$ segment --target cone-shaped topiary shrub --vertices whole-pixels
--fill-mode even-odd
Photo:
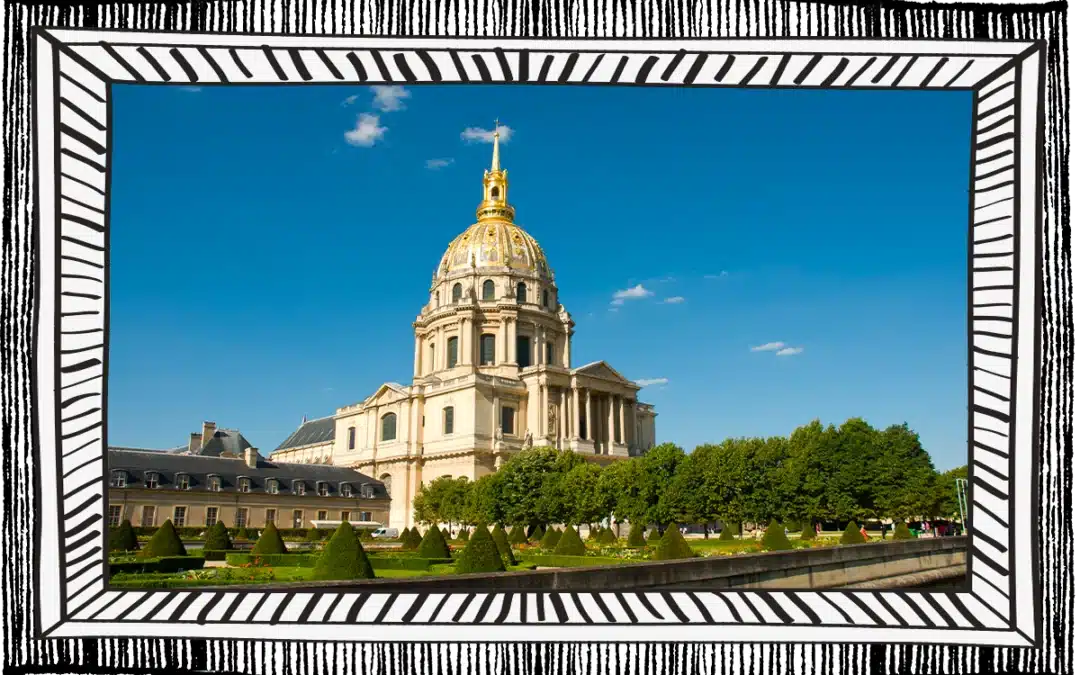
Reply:
[[[171,520],[166,520],[164,524],[158,528],[142,552],[147,557],[187,556],[186,550],[180,538],[173,525]]]
[[[423,539],[419,534],[415,527],[411,528],[406,528],[403,533],[402,548],[405,550],[416,550],[419,546]]]
[[[508,542],[513,545],[518,545],[527,543],[527,540],[524,529],[521,525],[515,525],[508,535]]]
[[[119,526],[110,530],[109,539],[109,551],[137,551],[139,548],[137,537],[131,525],[130,521],[125,519],[121,522]]]
[[[723,527],[718,537],[722,541],[731,541],[736,538],[733,529],[730,524],[725,522]]]
[[[334,532],[316,561],[311,578],[317,580],[373,579],[375,575],[369,560],[352,526],[344,521]]]
[[[564,555],[581,556],[585,554],[586,550],[585,543],[581,540],[577,527],[570,526],[562,533],[554,550],[555,555]]]
[[[653,559],[658,560],[666,560],[681,559],[695,557],[695,554],[683,537],[677,526],[673,522],[667,528],[661,538],[659,543],[653,553]]]
[[[441,529],[441,533],[444,539],[448,544],[451,540],[451,538],[449,532],[446,528]]]
[[[654,527],[650,532],[647,538],[647,542],[659,542],[662,537],[658,527]]]
[[[787,538],[784,527],[779,524],[776,520],[772,520],[766,530],[762,539],[762,549],[768,551],[778,551],[789,550],[793,548],[789,539]]]
[[[851,544],[859,544],[866,543],[855,521],[850,521],[843,532],[840,541],[840,543],[844,545]]]
[[[227,529],[220,520],[208,529],[205,536],[204,547],[205,550],[231,550],[233,545]]]
[[[617,538],[612,530],[607,527],[605,527],[598,530],[596,538],[596,543],[603,545],[609,545],[617,542]]]
[[[816,528],[808,521],[804,526],[801,533],[800,538],[801,540],[805,541],[814,540],[817,536]]]
[[[458,532],[456,539],[461,542],[466,542],[470,540],[468,529],[463,527]]]
[[[474,531],[456,562],[456,571],[460,573],[487,572],[505,571],[505,566],[495,541],[484,524],[480,524]]]
[[[435,527],[431,527],[425,533],[418,548],[418,555],[422,558],[430,558],[447,559],[451,557],[447,543],[439,529]]]
[[[642,527],[638,524],[633,524],[629,532],[627,539],[627,545],[631,547],[642,547],[646,546],[646,541],[643,534]]]
[[[894,523],[894,530],[892,535],[890,538],[893,540],[901,540],[914,538],[911,533],[910,529],[905,521],[898,521]]]
[[[539,543],[540,547],[544,549],[552,549],[556,548],[560,541],[560,534],[555,526],[546,529]]]
[[[358,538],[362,541],[372,541],[373,539],[372,531],[368,528],[362,528],[358,530]]]
[[[543,537],[546,532],[546,529],[543,524],[532,527],[527,537],[529,541],[531,541],[539,543]]]
[[[399,534],[397,541],[401,543],[406,543],[409,538],[409,528],[403,528]]]
[[[269,523],[264,530],[252,548],[252,554],[282,554],[287,553],[287,548],[276,527],[273,523]]]
[[[506,533],[502,526],[497,525],[491,530],[492,538],[496,544],[498,550],[504,561],[504,566],[508,567],[517,563],[515,558]]]

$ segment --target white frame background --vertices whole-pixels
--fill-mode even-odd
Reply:
[[[1041,643],[1034,526],[1033,465],[1037,444],[1041,293],[1042,158],[1045,52],[1042,42],[1008,41],[823,39],[593,40],[499,40],[210,34],[40,29],[33,34],[34,74],[38,307],[35,405],[38,441],[37,631],[40,637],[122,637],[340,641],[749,642],[871,642],[1032,646]],[[759,591],[608,593],[381,594],[364,592],[124,591],[107,589],[105,553],[109,190],[112,85],[126,83],[173,85],[451,83],[464,81],[716,87],[892,88],[970,91],[973,97],[970,328],[971,526],[969,592]]]

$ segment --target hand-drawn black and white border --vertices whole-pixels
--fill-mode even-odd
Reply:
[[[48,637],[117,636],[360,641],[671,641],[904,642],[1025,646],[1040,642],[1035,577],[1033,474],[1038,399],[1042,142],[1045,53],[1041,43],[984,41],[763,40],[591,41],[360,38],[40,30],[34,35],[39,306],[36,357],[39,500],[37,608],[40,634]],[[123,591],[107,589],[104,558],[105,460],[109,238],[109,174],[112,84],[447,83],[508,82],[654,86],[862,88],[971,91],[973,98],[971,228],[970,406],[972,487],[969,593],[838,591],[424,594],[347,592]],[[422,625],[425,630],[402,632],[403,625]]]

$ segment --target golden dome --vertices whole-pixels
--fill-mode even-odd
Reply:
[[[438,276],[485,268],[508,268],[518,272],[539,274],[542,278],[551,279],[551,271],[543,251],[535,239],[513,222],[515,213],[507,201],[507,171],[500,168],[498,123],[496,123],[493,146],[492,168],[484,172],[484,198],[477,210],[477,222],[459,235],[450,243],[440,262],[436,272]]]

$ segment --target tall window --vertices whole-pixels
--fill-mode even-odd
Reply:
[[[382,428],[381,441],[392,441],[396,439],[396,425],[397,417],[395,413],[388,413],[382,417]]]
[[[502,411],[501,420],[502,432],[507,435],[513,435],[514,431],[514,424],[515,410],[513,407],[503,406]]]
[[[159,475],[155,472],[148,472],[145,476],[145,484],[146,488],[154,489],[158,487],[159,483]]]
[[[266,510],[265,515],[265,524],[267,525],[274,524],[276,527],[276,509],[271,508]]]
[[[553,342],[547,342],[545,345],[545,364],[551,365],[553,361],[554,347]]]
[[[123,471],[113,471],[111,479],[110,487],[123,488],[127,488],[127,474]]]
[[[326,521],[328,512],[325,510],[321,510],[317,512],[317,520],[322,521]]]
[[[443,409],[444,419],[444,434],[449,435],[454,433],[454,407],[447,407]]]
[[[238,507],[236,513],[236,518],[235,527],[239,528],[243,528],[247,527],[248,521],[248,507]]]
[[[172,519],[174,527],[184,527],[186,523],[186,516],[187,506],[175,506]]]
[[[458,360],[458,337],[454,336],[447,339],[447,359],[446,364],[447,368],[452,368],[456,367]]]
[[[516,287],[516,302],[520,304],[524,304],[527,300],[527,288],[525,283],[519,282]]]
[[[120,525],[122,514],[122,506],[118,505],[110,505],[108,513],[109,523],[109,527],[117,527]]]
[[[155,507],[150,505],[144,505],[142,508],[141,527],[153,527],[155,518]]]
[[[482,285],[482,301],[493,301],[495,298],[495,286],[494,281],[489,279],[484,281]]]
[[[348,450],[355,450],[356,432],[355,427],[349,427],[348,432]]]
[[[525,335],[519,335],[516,339],[516,360],[519,367],[524,368],[529,367],[531,363],[530,337]]]
[[[367,511],[360,512],[360,516],[359,520],[362,522],[370,522],[372,518],[371,512]]]
[[[175,480],[177,489],[184,490],[189,489],[190,485],[190,476],[186,474],[176,474]]]
[[[294,510],[292,515],[293,529],[299,529],[303,527],[303,510]]]
[[[221,491],[221,478],[218,476],[209,476],[207,486],[209,491]]]
[[[460,283],[456,283],[452,289],[452,301],[455,302],[459,301],[462,297],[462,287]]]
[[[548,289],[544,289],[542,295],[542,303],[544,307],[549,307],[549,293]]]
[[[218,507],[207,507],[205,511],[205,523],[206,527],[211,527],[218,522]]]
[[[340,515],[341,517],[340,519],[344,522],[348,522],[351,520],[349,511],[345,510],[346,511],[341,511]]]
[[[494,365],[495,361],[495,335],[491,334],[482,334],[480,341],[480,359],[481,365]]]
[[[279,483],[277,479],[270,478],[272,479],[267,479],[265,484],[267,493],[272,494],[279,494]]]

